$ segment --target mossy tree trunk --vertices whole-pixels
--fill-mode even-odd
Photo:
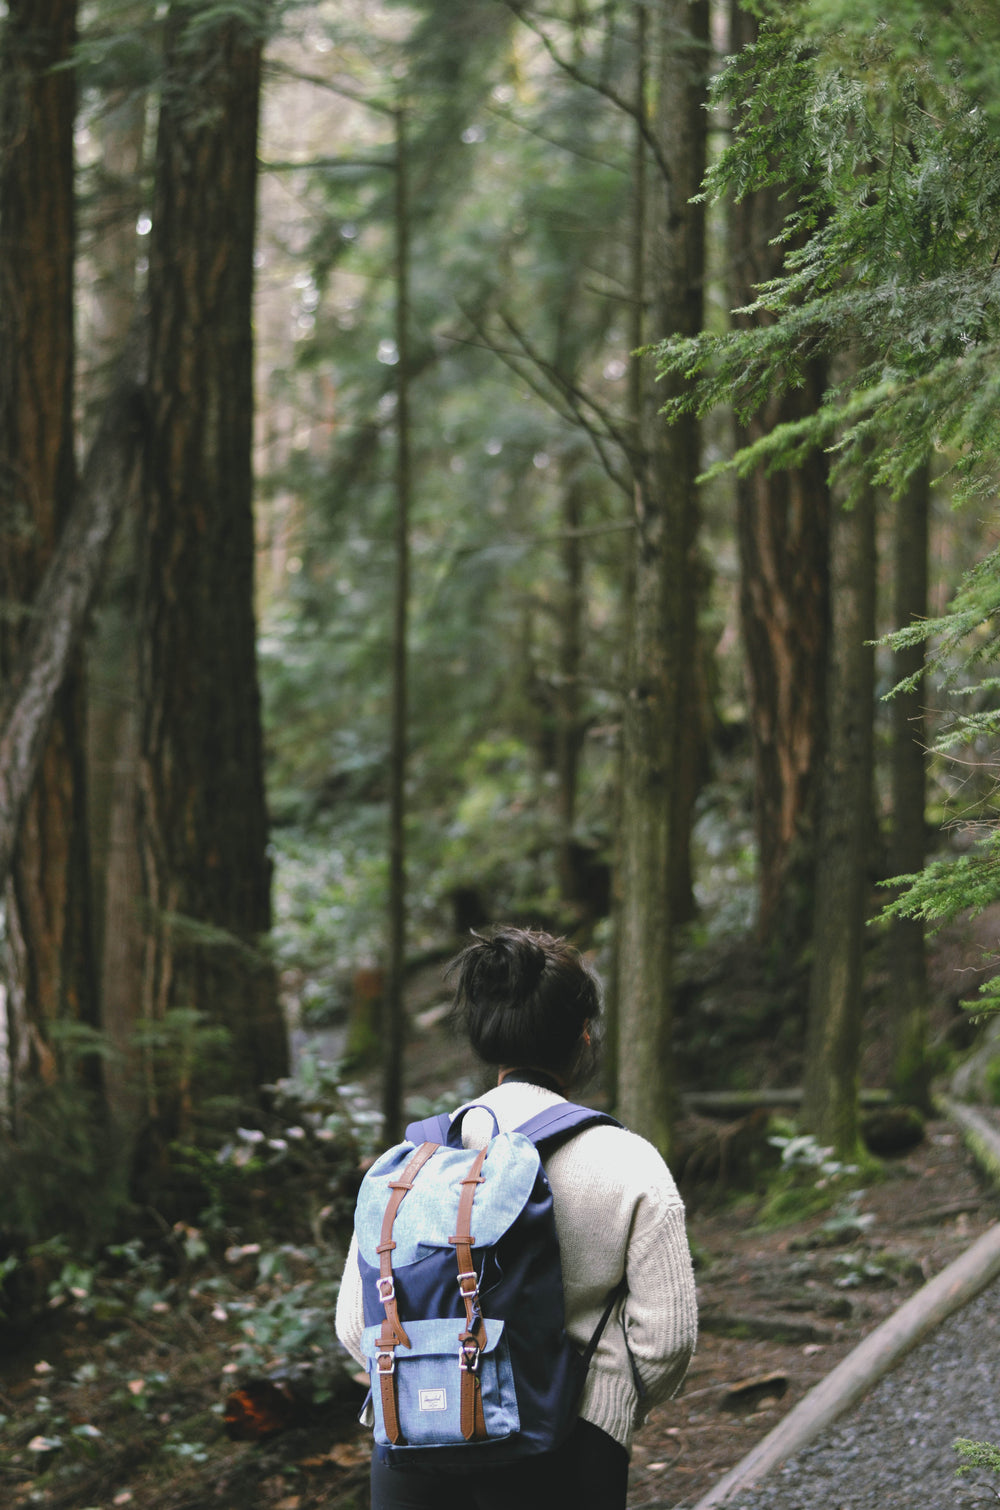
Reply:
[[[925,829],[925,730],[923,692],[924,644],[920,642],[894,651],[893,682],[912,681],[910,689],[896,693],[892,701],[892,829],[889,856],[890,874],[914,874],[923,868],[926,858]],[[893,918],[890,929],[892,995],[895,1021],[893,1083],[897,1096],[927,1113],[931,1112],[930,1081],[927,1042],[928,1003],[924,927],[919,919]],[[925,466],[914,475],[906,492],[894,504],[894,624],[900,628],[926,617],[928,589],[929,470]]]
[[[678,845],[683,842],[675,793],[682,760],[696,632],[695,560],[698,514],[699,426],[688,418],[667,429],[656,411],[670,393],[650,383],[643,387],[639,456],[636,463],[635,524],[629,665],[624,699],[617,967],[617,1110],[627,1123],[666,1152],[669,1148],[675,1096],[671,1046],[671,981],[674,880]],[[651,296],[647,340],[701,329],[703,305],[704,221],[702,208],[688,203],[701,183],[705,154],[708,5],[669,0],[655,19],[657,165],[651,172],[647,217],[647,287]]]
[[[140,998],[144,1018],[158,1024],[171,1009],[187,1009],[229,1032],[229,1049],[201,1070],[210,1088],[244,1095],[286,1069],[286,1042],[276,998],[275,975],[258,944],[271,923],[260,705],[255,655],[251,449],[253,412],[251,314],[261,36],[243,20],[207,4],[175,3],[165,22],[165,71],[157,140],[149,276],[150,339],[149,422],[139,554],[140,781],[138,819],[146,932]],[[192,1062],[163,1087],[151,1061],[146,1088],[150,1110],[173,1132],[193,1101]]]
[[[74,338],[73,305],[74,227],[73,136],[76,103],[74,71],[68,66],[76,36],[76,0],[9,0],[0,35],[0,510],[0,674],[6,683],[30,624],[31,605],[74,499],[73,396]],[[24,816],[5,899],[3,1041],[8,1105],[15,1119],[19,1082],[36,1074],[55,1075],[58,1066],[49,1043],[51,1025],[67,1020],[94,1023],[96,1006],[90,924],[81,687],[79,671],[71,671],[59,692],[47,743]]]
[[[105,1066],[105,1095],[114,1114],[128,1122],[141,1110],[142,1098],[133,1033],[142,959],[142,925],[137,903],[143,889],[137,828],[139,748],[136,567],[138,539],[137,511],[133,506],[122,520],[88,641],[88,778],[93,899],[100,975],[101,1024],[117,1051]],[[100,152],[99,192],[89,210],[88,260],[93,271],[91,364],[85,376],[84,410],[97,411],[107,392],[109,371],[124,347],[135,312],[139,212],[146,207],[144,163],[148,90],[124,79],[109,92],[90,129]],[[115,23],[136,30],[155,26],[153,0],[131,0],[126,9],[116,5]]]
[[[383,1133],[387,1142],[396,1141],[403,1132],[403,1058],[407,1025],[404,996],[407,911],[406,898],[406,782],[408,766],[408,709],[409,701],[408,646],[410,609],[410,514],[412,487],[410,396],[412,369],[410,330],[410,233],[409,170],[406,110],[401,106],[396,113],[395,195],[395,227],[396,335],[397,353],[395,566],[392,645],[392,692],[389,775],[390,799],[389,837],[389,885],[387,927],[387,961],[382,1029],[383,1035]]]
[[[873,493],[866,483],[851,508],[837,508],[831,521],[831,652],[827,678],[827,745],[823,776],[819,845],[823,860],[817,872],[802,1111],[803,1126],[843,1158],[853,1158],[858,1148],[858,1087],[863,985],[863,945],[869,878],[872,802],[874,655],[871,645],[875,624],[875,538]]]

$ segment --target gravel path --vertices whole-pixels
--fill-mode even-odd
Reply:
[[[938,1328],[869,1393],[859,1406],[753,1490],[734,1493],[725,1510],[987,1510],[1000,1504],[1000,1477],[980,1470],[957,1478],[954,1441],[960,1437],[1000,1444],[1000,1283],[995,1283]]]

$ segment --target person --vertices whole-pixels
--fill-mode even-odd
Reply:
[[[584,1350],[613,1291],[625,1280],[626,1289],[602,1335],[587,1374],[575,1427],[559,1448],[503,1466],[460,1476],[389,1466],[373,1453],[371,1510],[439,1510],[459,1497],[468,1510],[549,1510],[564,1503],[578,1510],[624,1510],[632,1437],[648,1408],[678,1391],[697,1341],[695,1288],[681,1200],[666,1164],[651,1143],[618,1125],[588,1126],[545,1156],[560,1248],[567,1332]],[[482,1062],[497,1072],[497,1084],[476,1101],[494,1112],[501,1132],[510,1132],[541,1111],[566,1099],[566,1092],[589,1077],[597,1062],[601,999],[600,982],[573,945],[545,933],[502,925],[474,938],[448,968],[456,984],[452,1018]],[[336,1329],[341,1342],[362,1366],[363,1311],[356,1243],[352,1242],[337,1303]],[[483,1148],[495,1129],[488,1112],[472,1109],[461,1127],[464,1147]]]

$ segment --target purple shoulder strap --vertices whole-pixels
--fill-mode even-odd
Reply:
[[[446,1143],[451,1120],[447,1114],[442,1114],[413,1122],[405,1128],[405,1139],[416,1146],[424,1142],[431,1142],[439,1144]]]
[[[609,1114],[571,1103],[564,1103],[545,1109],[515,1129],[539,1147],[589,1126],[600,1125],[622,1126],[619,1122]]]
[[[537,1114],[516,1129],[539,1147],[589,1126],[598,1125],[622,1126],[609,1114],[571,1103],[560,1103]],[[423,1142],[447,1143],[452,1120],[446,1113],[410,1123],[405,1130],[405,1139],[416,1146]]]
[[[475,1109],[486,1111],[492,1119],[495,1134],[499,1132],[499,1126],[495,1113],[482,1103],[470,1102],[460,1107],[454,1115],[442,1114],[411,1123],[406,1127],[405,1136],[408,1141],[416,1146],[423,1142],[431,1142],[443,1145],[460,1146],[461,1124],[466,1112]]]

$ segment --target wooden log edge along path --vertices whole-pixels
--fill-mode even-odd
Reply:
[[[995,1223],[960,1256],[926,1284],[872,1332],[765,1437],[692,1508],[702,1510],[724,1505],[735,1492],[750,1488],[799,1451],[854,1405],[921,1340],[1000,1276],[1000,1222]],[[992,1179],[1000,1181],[1000,1135],[976,1109],[939,1097],[939,1108],[961,1127],[970,1150]]]

